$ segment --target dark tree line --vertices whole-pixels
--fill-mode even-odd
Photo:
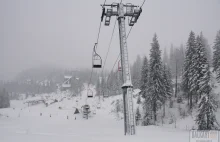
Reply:
[[[204,37],[202,33],[201,33],[197,37],[193,31],[191,31],[188,40],[187,44],[186,55],[184,65],[184,74],[182,80],[182,84],[183,90],[185,93],[188,99],[189,109],[191,113],[194,107],[198,107],[198,114],[196,118],[196,122],[198,125],[198,129],[205,130],[216,129],[218,124],[217,125],[217,121],[215,117],[215,112],[217,109],[217,103],[215,99],[215,95],[213,91],[212,85],[213,83],[211,79],[212,77],[211,69],[210,68],[211,64],[210,58],[210,54],[207,49],[207,41]],[[216,65],[217,68],[219,66],[215,64],[215,62],[216,64],[215,59],[220,60],[220,58],[215,56],[214,54],[213,59],[213,66]],[[218,69],[214,70],[218,75]],[[215,51],[214,52],[215,55],[216,49],[215,46],[214,47]],[[215,39],[218,39],[218,35],[217,33],[217,38]]]
[[[10,107],[10,101],[9,94],[5,89],[1,89],[0,92],[0,108],[6,108]]]
[[[196,36],[194,32],[191,30],[186,46],[186,50],[182,44],[179,48],[175,48],[171,44],[170,53],[170,57],[164,50],[163,61],[161,59],[161,52],[159,43],[156,34],[154,37],[151,45],[150,56],[149,61],[145,56],[142,61],[142,69],[138,71],[135,71],[134,76],[138,73],[142,75],[139,80],[139,83],[134,86],[141,89],[141,96],[144,100],[142,103],[144,112],[143,117],[143,125],[155,124],[157,120],[157,111],[162,108],[164,108],[164,112],[163,117],[165,114],[165,103],[173,97],[178,97],[178,100],[174,99],[178,104],[179,97],[188,99],[189,113],[191,113],[195,108],[198,112],[198,115],[196,117],[196,124],[198,124],[198,129],[207,130],[213,129],[217,129],[218,125],[217,121],[215,117],[215,113],[217,109],[217,103],[213,89],[213,84],[212,79],[213,74],[211,68],[213,65],[213,71],[216,75],[216,79],[220,82],[220,31],[218,31],[213,47],[214,51],[212,60],[212,55],[210,47],[207,40],[202,33]],[[181,88],[177,88],[178,87],[173,85],[181,82],[172,82],[177,79],[182,81],[181,84]],[[178,93],[178,92],[173,95],[175,88],[185,93]],[[136,83],[137,77],[133,77]],[[133,70],[138,67],[136,62],[136,66]],[[139,109],[137,112],[139,117]]]

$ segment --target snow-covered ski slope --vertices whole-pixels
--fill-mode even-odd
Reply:
[[[98,102],[98,98],[88,99],[87,103],[94,107],[92,107],[92,113],[96,110],[96,114],[91,115],[88,120],[82,118],[81,114],[74,114],[75,107],[79,108],[86,103],[86,99],[86,90],[82,92],[82,97],[77,97],[70,99],[66,98],[59,102],[52,104],[47,107],[43,104],[34,105],[34,106],[27,107],[27,104],[23,104],[23,101],[11,101],[11,108],[4,109],[0,109],[0,114],[3,116],[0,116],[0,142],[69,142],[177,142],[185,142],[189,140],[189,131],[171,128],[158,127],[160,126],[137,127],[137,134],[134,136],[124,136],[124,129],[123,120],[116,120],[113,114],[109,113],[111,108],[111,102],[115,99],[120,98],[120,96],[109,98],[101,102],[101,109],[95,109],[95,106]]]

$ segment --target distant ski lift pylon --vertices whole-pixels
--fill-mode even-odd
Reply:
[[[93,63],[93,68],[101,68],[102,66],[102,59],[101,58],[96,52],[97,43],[95,43],[93,51],[93,57],[92,61],[93,59],[92,65]]]
[[[90,89],[88,89],[87,92],[87,97],[89,98],[93,98],[93,91]]]

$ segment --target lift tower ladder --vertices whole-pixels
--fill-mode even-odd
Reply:
[[[119,31],[120,45],[121,63],[122,67],[123,83],[122,90],[123,88],[123,95],[124,115],[124,125],[125,135],[134,135],[135,133],[135,123],[133,107],[133,98],[132,89],[133,85],[132,85],[130,69],[128,56],[127,41],[125,25],[125,17],[127,16],[132,18],[130,19],[136,19],[134,20],[130,20],[130,22],[129,26],[133,26],[137,21],[138,17],[139,17],[142,10],[136,6],[131,4],[127,5],[129,4],[124,5],[123,3],[114,3],[110,5],[107,4],[103,5],[102,4],[103,10],[101,18],[102,22],[103,21],[103,17],[106,16],[105,24],[107,27],[110,23],[111,16],[116,16],[118,17]],[[107,9],[107,12],[105,12],[105,7],[110,7],[111,10]],[[131,10],[124,12],[124,8],[127,8]],[[116,10],[115,12],[113,8],[117,9]],[[136,8],[135,10],[133,9]]]

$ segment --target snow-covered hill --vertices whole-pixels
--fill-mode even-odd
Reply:
[[[154,142],[177,142],[175,141],[186,142],[189,138],[189,133],[188,131],[194,123],[193,118],[188,117],[181,119],[177,116],[176,123],[159,125],[160,126],[137,126],[137,134],[134,136],[124,136],[124,132],[123,119],[117,119],[119,118],[123,118],[122,112],[118,117],[115,112],[115,106],[117,101],[122,102],[122,95],[106,98],[102,98],[96,97],[87,99],[87,87],[81,94],[83,96],[73,97],[68,97],[69,93],[54,93],[45,95],[48,100],[58,99],[59,101],[47,106],[43,103],[28,106],[28,105],[23,103],[27,100],[11,101],[11,108],[4,109],[0,109],[0,132],[1,142],[10,142],[14,141],[21,142],[59,142],[63,141],[92,142],[103,142],[107,141],[112,142],[147,142],[145,141]],[[91,115],[88,120],[84,119],[81,114],[74,114],[76,108],[80,109],[87,102],[92,108],[92,112],[96,112]],[[137,96],[134,99],[134,112],[138,106],[142,106],[137,104]],[[178,109],[171,109],[166,112],[178,113]],[[99,99],[101,108],[97,110]],[[95,89],[93,86],[92,89],[95,95]],[[186,124],[189,125],[186,129]],[[29,100],[35,99],[33,98]],[[167,120],[169,120],[168,116]]]

